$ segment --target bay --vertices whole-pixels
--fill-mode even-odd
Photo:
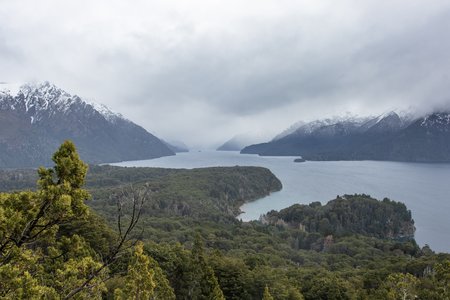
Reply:
[[[296,203],[307,204],[314,201],[319,201],[324,204],[338,195],[361,193],[367,194],[378,199],[388,198],[405,203],[412,212],[416,228],[416,240],[421,246],[428,244],[434,250],[438,252],[450,252],[450,164],[432,164],[370,161],[345,161],[293,163],[294,157],[262,157],[255,155],[244,155],[237,152],[211,151],[181,153],[173,156],[149,160],[123,162],[112,164],[119,166],[178,168],[194,168],[218,166],[261,166],[269,169],[282,181],[283,189],[264,198],[245,204],[240,208],[245,212],[238,217],[244,221],[255,220],[261,215],[271,210],[279,210]]]

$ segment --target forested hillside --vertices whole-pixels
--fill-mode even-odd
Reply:
[[[326,235],[342,236],[354,234],[361,234],[367,236],[385,239],[413,239],[415,230],[414,223],[410,212],[403,203],[392,201],[386,198],[382,202],[365,195],[345,195],[333,200],[322,206],[320,202],[315,202],[308,205],[304,205],[296,204],[279,212],[275,211],[270,212],[262,218],[263,221],[272,224],[285,224],[291,227],[297,227],[309,232],[316,232]]]
[[[86,191],[83,187],[87,168],[79,159],[71,143],[65,143],[54,156],[55,168],[38,170],[38,188],[33,192],[5,192],[29,188],[36,177],[29,170],[1,171],[0,176],[4,193],[0,193],[0,297],[8,299],[46,298],[109,299],[264,299],[353,299],[445,299],[449,298],[450,254],[436,254],[427,246],[421,248],[413,241],[414,225],[411,213],[403,204],[387,199],[379,201],[365,195],[341,196],[325,205],[315,202],[308,205],[295,205],[279,212],[271,211],[259,221],[241,222],[235,218],[243,202],[255,200],[281,188],[279,180],[267,169],[250,167],[212,168],[185,170],[91,166],[86,178]]]

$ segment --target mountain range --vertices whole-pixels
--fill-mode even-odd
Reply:
[[[0,168],[34,167],[51,164],[50,157],[64,140],[69,139],[75,143],[82,159],[89,163],[102,163],[156,158],[175,154],[167,144],[141,127],[128,120],[121,115],[111,111],[105,106],[87,102],[78,96],[70,94],[48,82],[36,84],[25,84],[18,87],[0,84]]]
[[[390,112],[379,116],[362,118],[356,117],[346,117],[317,120],[309,123],[299,122],[297,126],[292,127],[269,142],[260,144],[250,145],[241,150],[241,153],[256,154],[267,156],[301,156],[308,160],[377,160],[423,162],[450,162],[450,112],[438,112],[415,118],[408,114],[399,114],[395,112]]]

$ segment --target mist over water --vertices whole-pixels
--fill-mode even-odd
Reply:
[[[184,153],[173,156],[150,160],[125,162],[113,164],[119,166],[153,167],[174,168],[194,168],[218,166],[260,166],[268,168],[280,179],[283,185],[283,189],[264,198],[241,206],[244,213],[239,216],[243,221],[256,220],[261,215],[273,209],[279,210],[296,203],[307,204],[314,201],[319,201],[324,204],[338,195],[361,193],[367,194],[378,199],[388,198],[405,203],[412,212],[416,228],[416,240],[420,246],[427,244],[434,250],[438,252],[450,252],[450,197],[449,192],[450,164],[432,164],[389,162],[363,161],[316,162],[294,163],[294,157],[262,157],[255,155],[244,155],[234,152],[207,151]]]

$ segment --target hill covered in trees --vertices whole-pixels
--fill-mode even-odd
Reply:
[[[392,201],[386,198],[382,202],[365,195],[345,195],[333,200],[322,206],[320,202],[315,202],[308,205],[296,204],[280,211],[272,211],[262,217],[262,221],[271,224],[284,224],[290,227],[297,227],[309,232],[317,232],[323,235],[345,236],[346,235],[356,234],[385,239],[413,239],[415,230],[414,223],[410,212],[403,203]]]
[[[37,297],[53,299],[65,298],[146,299],[279,299],[402,299],[444,299],[449,298],[450,254],[436,254],[427,246],[420,248],[413,239],[412,215],[403,204],[389,200],[378,201],[366,195],[341,196],[325,205],[315,202],[308,205],[297,205],[277,212],[271,211],[261,221],[241,222],[235,218],[242,203],[256,199],[281,188],[281,184],[268,169],[240,167],[185,170],[92,166],[87,174],[86,191],[83,187],[86,169],[70,145],[65,144],[54,156],[56,166],[52,169],[39,169],[39,186],[33,192],[5,192],[25,188],[34,180],[33,171],[2,171],[1,175],[4,193],[0,193],[0,253],[1,297],[16,299]]]

